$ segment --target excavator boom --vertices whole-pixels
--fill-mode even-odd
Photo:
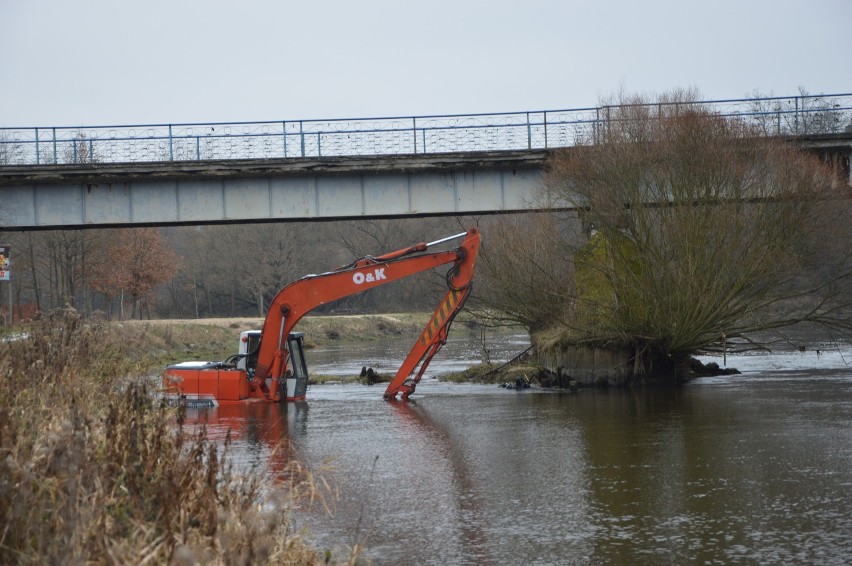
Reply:
[[[431,319],[385,392],[385,399],[395,398],[400,392],[405,399],[413,392],[429,362],[445,342],[450,324],[469,296],[480,239],[480,232],[474,228],[466,232],[427,244],[422,243],[377,257],[367,256],[334,271],[304,277],[283,288],[276,296],[269,307],[263,328],[255,375],[266,398],[271,401],[280,401],[278,382],[284,377],[288,362],[287,338],[299,320],[308,313],[321,305],[446,264],[453,264],[447,275],[448,290]],[[429,248],[459,238],[464,238],[459,248],[429,253]],[[264,385],[267,377],[271,378],[271,388]],[[420,368],[416,376],[410,377],[419,364]]]

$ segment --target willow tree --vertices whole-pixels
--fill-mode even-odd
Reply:
[[[650,106],[635,100],[609,107],[608,120],[591,143],[565,150],[553,156],[545,181],[549,205],[579,210],[588,236],[581,244],[565,240],[561,248],[573,265],[569,287],[558,308],[549,307],[549,322],[563,342],[636,351],[637,368],[677,373],[691,354],[765,346],[782,331],[807,322],[837,333],[851,330],[849,308],[852,304],[852,275],[849,190],[845,183],[837,181],[815,156],[802,152],[785,141],[762,136],[741,121],[708,114],[686,100]]]
[[[508,215],[483,219],[480,226],[484,234],[478,262],[475,292],[467,307],[476,311],[476,317],[493,325],[522,325],[533,336],[560,324],[566,305],[574,303],[574,263],[571,251],[582,236],[582,226],[576,214],[552,214],[540,212],[530,214]]]

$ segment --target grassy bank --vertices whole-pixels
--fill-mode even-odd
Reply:
[[[509,362],[499,364],[493,363],[480,363],[461,371],[445,374],[439,377],[440,381],[459,383],[497,384],[512,383],[518,378],[522,378],[529,382],[540,383],[541,368],[530,362],[527,352],[525,352]]]
[[[227,445],[224,451],[206,439],[203,432],[191,433],[183,428],[180,411],[156,403],[139,377],[177,351],[196,358],[223,347],[229,353],[236,342],[232,328],[95,323],[82,321],[73,310],[49,314],[41,321],[20,330],[28,336],[2,343],[0,353],[0,564],[106,563],[323,564],[328,557],[315,551],[295,528],[289,514],[296,506],[310,504],[322,496],[311,476],[294,460],[288,480],[271,488],[265,483],[261,506],[261,475],[238,475],[228,466]]]
[[[131,363],[137,373],[148,373],[159,372],[167,364],[189,360],[221,360],[238,351],[239,331],[262,328],[263,320],[258,318],[136,321],[114,322],[108,324],[108,332],[114,335],[115,356],[125,363]],[[305,333],[306,347],[310,348],[337,342],[371,341],[400,336],[417,337],[430,318],[430,313],[407,313],[403,314],[390,314],[306,317],[298,323],[296,330]]]

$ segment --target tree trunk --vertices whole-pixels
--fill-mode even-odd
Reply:
[[[83,298],[82,304],[84,313],[84,317],[88,318],[92,311],[92,298],[88,288],[87,273],[87,267],[86,262],[87,258],[85,241],[82,237],[80,240],[80,273]]]
[[[195,312],[195,318],[199,320],[199,307],[198,288],[196,280],[193,275],[193,293]]]
[[[33,286],[36,305],[37,310],[41,311],[41,300],[39,280],[38,278],[35,260],[34,247],[31,235],[28,235],[28,249],[31,271],[33,282]]]
[[[65,242],[65,272],[66,300],[65,302],[75,308],[77,307],[76,295],[75,276],[76,259],[73,252],[74,242]]]
[[[205,295],[207,306],[208,311],[207,312],[208,316],[212,316],[213,314],[213,306],[209,288],[205,287]]]
[[[58,282],[59,280],[59,264],[58,259],[56,256],[54,246],[50,245],[50,257],[52,269],[51,270],[51,277],[49,283],[51,290],[51,297],[50,304],[51,308],[55,308],[57,301],[61,301]]]

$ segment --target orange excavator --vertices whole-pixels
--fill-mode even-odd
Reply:
[[[408,398],[415,390],[430,361],[445,343],[451,323],[470,294],[480,237],[478,229],[472,228],[466,232],[428,243],[421,243],[377,257],[365,256],[348,265],[326,273],[306,276],[284,287],[276,296],[268,309],[262,331],[248,331],[242,333],[239,353],[221,362],[187,362],[168,366],[163,377],[163,385],[167,394],[198,405],[261,401],[278,402],[304,399],[307,386],[307,370],[302,350],[303,334],[292,331],[301,318],[319,306],[419,273],[447,264],[452,264],[446,276],[448,290],[384,393],[384,399]],[[441,251],[429,251],[433,247],[463,238],[458,248]]]

